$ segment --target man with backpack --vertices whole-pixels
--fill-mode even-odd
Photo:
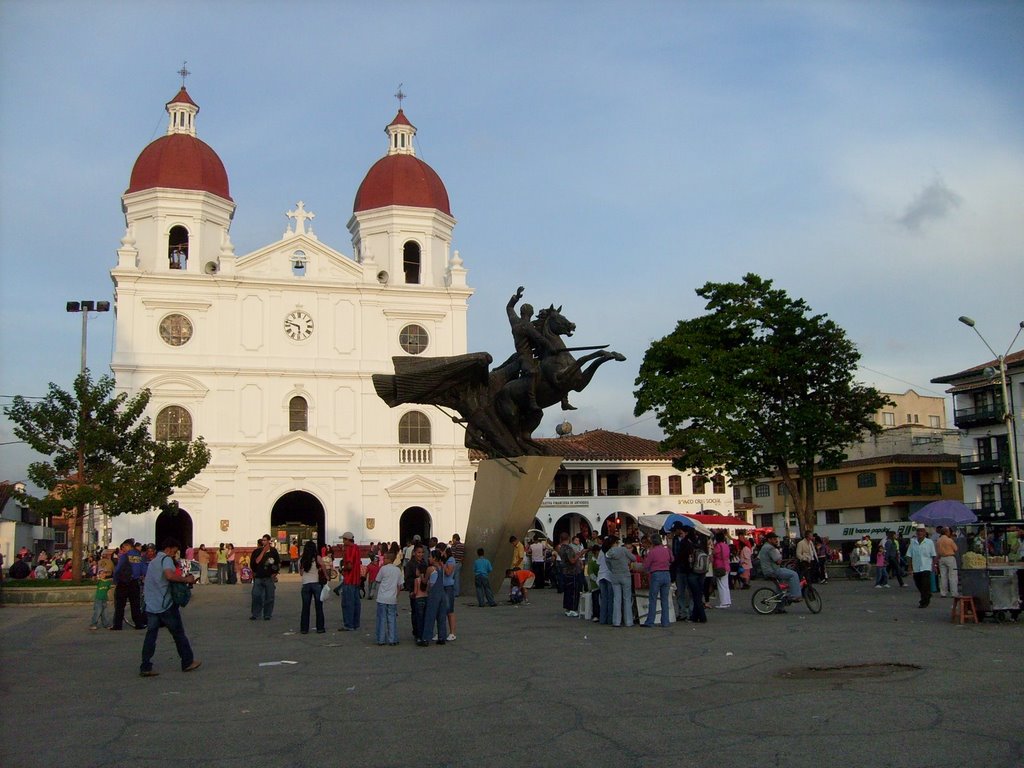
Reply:
[[[699,541],[697,531],[693,528],[688,528],[681,542],[679,559],[676,564],[677,572],[685,581],[691,607],[689,614],[689,621],[699,623],[706,623],[707,619],[703,596],[703,585],[709,562],[709,557],[705,547]],[[682,618],[687,615],[681,614]]]
[[[145,598],[148,607],[146,633],[143,645],[139,676],[152,677],[160,674],[153,669],[152,659],[155,654],[157,637],[161,626],[167,627],[175,643],[183,672],[193,671],[202,664],[194,658],[192,649],[184,630],[179,608],[170,594],[169,582],[195,584],[195,576],[182,576],[177,571],[175,560],[181,545],[174,538],[163,541],[163,551],[155,556],[148,570],[145,585]]]

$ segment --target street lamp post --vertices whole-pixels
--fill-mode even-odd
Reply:
[[[87,367],[87,330],[88,316],[90,312],[108,312],[110,308],[110,301],[103,301],[83,300],[79,301],[68,301],[66,305],[66,311],[70,313],[81,313],[82,319],[81,351],[80,374],[84,374]],[[82,532],[85,516],[84,505],[80,503],[76,505],[74,520],[74,538],[72,542],[72,572],[77,576],[81,574],[82,552]],[[77,449],[78,473],[78,482],[82,483],[84,479],[84,448],[81,441],[81,437],[83,428],[81,423],[85,418],[84,405],[80,411],[79,437]]]
[[[1019,473],[1017,463],[1018,456],[1015,429],[1015,415],[1011,404],[1007,370],[1005,358],[1024,329],[1024,321],[1020,322],[1017,332],[1002,355],[997,354],[977,328],[974,320],[966,316],[960,316],[958,321],[973,329],[998,362],[1004,411],[1003,419],[1007,429],[1008,439],[1008,447],[1011,453],[1009,463],[1011,491],[1013,500],[1015,517],[1018,521],[1022,521],[1022,514]]]

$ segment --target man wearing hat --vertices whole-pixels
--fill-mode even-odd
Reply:
[[[790,602],[799,602],[801,598],[799,575],[791,569],[779,566],[782,560],[782,554],[779,548],[779,538],[777,532],[773,531],[767,534],[758,556],[762,571],[765,577],[774,580],[788,582],[788,598]]]
[[[361,583],[361,560],[359,548],[354,542],[354,533],[347,531],[342,535],[343,547],[341,563],[342,575],[342,593],[343,625],[339,631],[353,631],[359,629],[360,625],[361,609],[359,590]]]
[[[929,605],[931,597],[931,575],[937,566],[938,558],[935,546],[932,540],[928,538],[926,526],[918,523],[916,530],[916,538],[911,541],[906,555],[911,564],[915,584],[919,590],[920,596],[919,608],[924,608]]]

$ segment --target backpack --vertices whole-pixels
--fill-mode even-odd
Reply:
[[[706,574],[708,569],[709,559],[709,555],[705,550],[699,549],[694,549],[691,559],[691,567],[694,573],[701,574]]]

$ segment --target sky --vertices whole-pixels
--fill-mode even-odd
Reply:
[[[182,84],[177,72],[187,60],[189,94],[200,106],[196,132],[224,160],[237,209],[230,234],[239,256],[278,240],[298,199],[314,212],[318,239],[351,256],[347,223],[361,178],[386,149],[385,127],[395,115],[400,83],[407,117],[417,128],[417,154],[443,178],[457,223],[453,239],[476,292],[469,304],[469,347],[502,358],[512,350],[503,305],[520,284],[533,306],[559,305],[576,326],[575,345],[608,344],[628,359],[602,368],[569,417],[576,432],[600,427],[660,438],[653,415],[633,416],[634,380],[648,344],[705,310],[694,289],[756,272],[841,324],[863,355],[858,380],[889,392],[943,393],[930,379],[992,359],[979,338],[956,319],[968,314],[998,353],[1006,349],[1024,316],[1024,4],[1011,2],[386,2],[196,2],[0,0],[0,406],[13,395],[42,396],[50,381],[69,389],[80,364],[81,316],[65,313],[67,300],[113,298],[110,274],[125,224],[119,201],[139,152],[167,129],[164,106]],[[111,314],[89,317],[88,358],[91,371],[108,374],[113,339]],[[0,418],[0,480],[22,480],[32,455]],[[564,414],[550,411],[537,434],[549,437]]]

